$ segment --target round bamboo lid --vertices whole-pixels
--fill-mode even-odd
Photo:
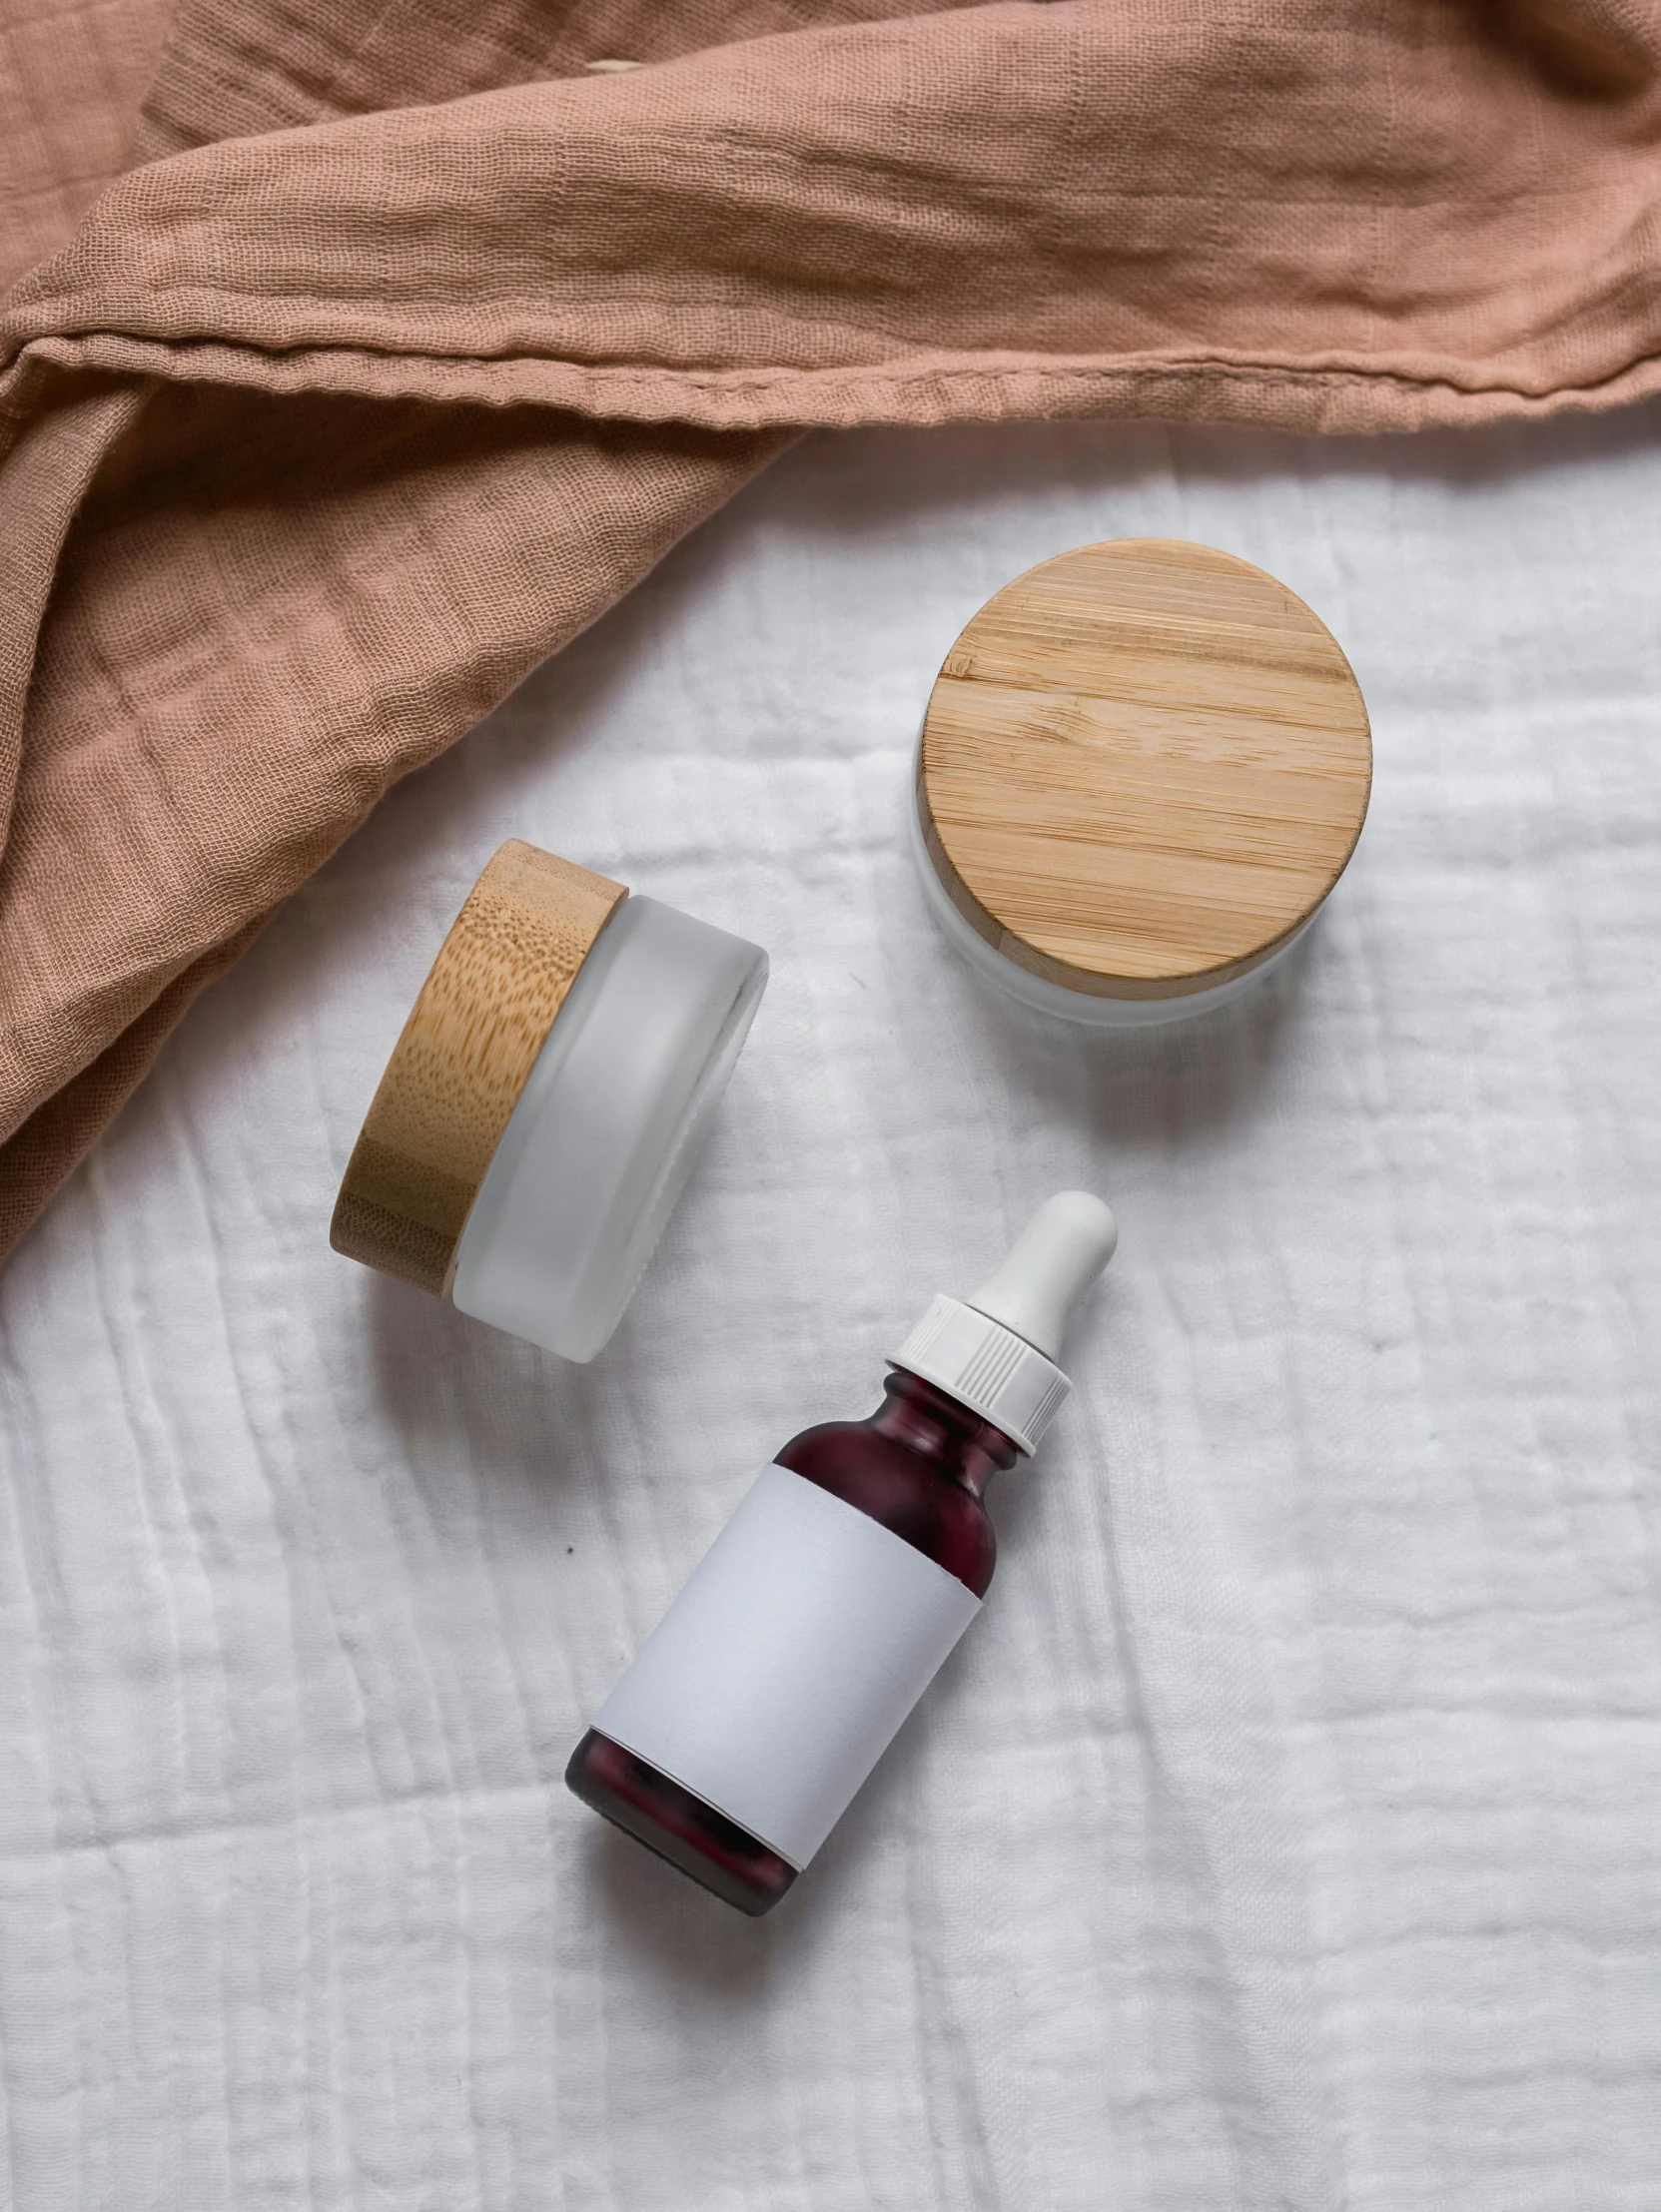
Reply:
[[[438,1294],[448,1294],[459,1239],[485,1172],[570,984],[626,888],[519,840],[510,840],[487,863],[441,946],[377,1091],[346,1171],[330,1228],[336,1250]]]
[[[1371,763],[1368,719],[1352,670],[1324,624],[1282,584],[1245,561],[1201,545],[1159,539],[1106,542],[1066,552],[1033,568],[990,599],[959,636],[931,693],[918,762],[917,806],[928,854],[953,904],[981,937],[1028,972],[1097,998],[1169,999],[1217,987],[1268,960],[1320,905],[1348,861],[1367,809]]]

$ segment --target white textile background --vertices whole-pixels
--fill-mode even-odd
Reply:
[[[794,452],[450,756],[398,792],[187,1021],[154,1077],[0,1281],[0,2183],[21,2212],[1653,2212],[1661,2202],[1661,1525],[1656,1192],[1661,1176],[1661,411],[1556,426],[1364,443],[1090,424],[817,438]],[[1310,601],[1349,651],[1375,717],[1376,797],[1353,867],[1289,971],[1199,1026],[1114,1039],[1071,1033],[991,998],[935,938],[902,833],[911,741],[933,671],[966,616],[1015,571],[1073,543],[1131,533],[1201,538],[1262,563]],[[1000,1481],[1001,1568],[983,1616],[818,1861],[771,1919],[741,1920],[593,1819],[559,1781],[585,1720],[759,1466],[797,1427],[874,1405],[885,1354],[935,1289],[969,1286],[1041,1195],[1082,1182],[1119,1206],[1124,1244],[1070,1362],[1078,1387],[1037,1464]],[[327,1217],[355,1128],[430,955],[480,863],[503,836],[523,835],[767,944],[774,978],[707,1157],[617,1340],[590,1369],[571,1369],[332,1255]]]

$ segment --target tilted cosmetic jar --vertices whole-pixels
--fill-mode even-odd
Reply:
[[[336,1250],[448,1299],[466,1313],[577,1362],[592,1359],[612,1335],[691,1170],[766,984],[767,957],[757,946],[516,839],[502,846],[485,867],[439,951],[376,1094],[343,1179],[330,1234]]]

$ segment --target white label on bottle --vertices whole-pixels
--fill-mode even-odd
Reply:
[[[812,1857],[980,1607],[980,1600],[955,1577],[857,1508],[775,1463],[763,1472],[595,1718],[595,1729],[690,1790],[798,1868]]]

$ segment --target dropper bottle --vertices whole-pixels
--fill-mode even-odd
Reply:
[[[1068,1314],[1109,1263],[1118,1239],[1113,1211],[1095,1195],[1069,1190],[1042,1204],[992,1276],[965,1300],[939,1295],[894,1355],[882,1406],[865,1421],[822,1424],[796,1435],[760,1476],[605,1703],[568,1763],[566,1784],[580,1799],[726,1901],[754,1916],[771,1909],[818,1848],[976,1613],[994,1572],[996,1542],[983,1497],[993,1474],[1032,1452],[1071,1387],[1058,1363]]]

